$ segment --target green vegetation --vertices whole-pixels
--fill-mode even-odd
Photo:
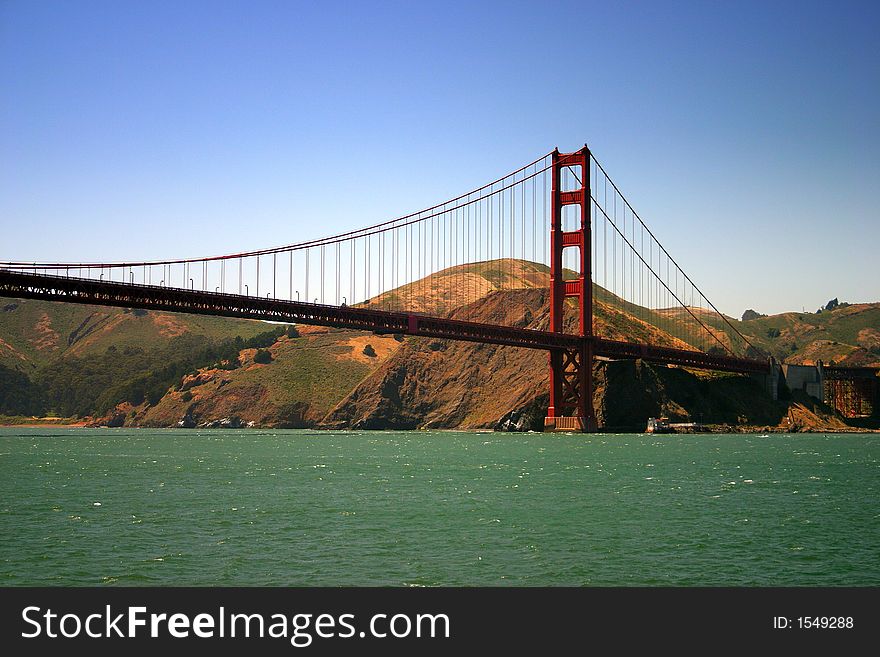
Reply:
[[[218,343],[239,336],[246,340],[267,330],[267,323],[250,320],[104,307],[100,306],[0,298],[0,336],[6,345],[0,345],[0,363],[26,373],[30,377],[34,370],[45,366],[61,357],[101,355],[111,344],[119,349],[135,347],[150,351],[161,349],[172,339],[179,335],[200,336],[210,343]]]
[[[285,329],[281,327],[277,327],[277,328],[264,332],[243,341],[244,348],[252,348],[263,349],[270,346],[275,343],[278,337],[285,334]]]
[[[279,327],[244,340],[239,336],[218,344],[207,344],[184,355],[173,357],[165,364],[152,368],[138,376],[107,387],[97,399],[92,409],[88,407],[89,395],[82,397],[83,404],[73,408],[64,404],[63,397],[55,403],[61,413],[89,414],[96,411],[100,414],[105,413],[119,402],[126,401],[138,406],[145,401],[152,405],[156,404],[170,388],[184,376],[204,367],[212,367],[220,369],[236,369],[239,365],[238,356],[242,348],[257,348],[255,362],[268,363],[272,360],[270,353],[261,348],[271,346],[284,331]],[[123,378],[125,373],[136,369],[139,362],[123,362],[105,363],[106,371],[117,370]],[[143,354],[131,351],[125,354],[143,358]],[[109,348],[108,353],[117,353]],[[48,397],[53,401],[58,398]]]
[[[366,344],[364,348],[363,349],[363,354],[369,357],[375,357],[377,356],[376,352],[374,348],[371,344]]]
[[[303,336],[294,325],[273,325],[255,321],[86,306],[28,300],[0,300],[0,414],[5,417],[62,416],[70,419],[103,416],[124,401],[138,408],[147,403],[148,419],[161,426],[177,422],[190,404],[197,401],[203,412],[229,393],[234,398],[260,400],[250,406],[268,420],[296,427],[312,421],[341,400],[375,367],[351,358],[350,332],[334,331]],[[202,383],[209,397],[186,389],[175,395],[183,379],[200,371],[220,370]],[[256,363],[281,362],[281,366],[241,368],[240,353],[253,348]]]
[[[146,401],[154,405],[183,376],[194,371],[199,366],[216,358],[217,352],[214,346],[201,339],[181,336],[172,340],[164,349],[148,352],[138,347],[108,348],[103,354],[59,359],[36,373],[34,380],[44,392],[45,409],[64,415],[77,416],[106,413],[118,403],[127,401],[136,406]]]
[[[34,415],[42,413],[43,407],[43,393],[39,386],[34,384],[22,373],[0,364],[0,414],[7,415]]]
[[[279,409],[308,407],[310,416],[319,419],[356,387],[359,382],[373,370],[372,366],[345,356],[351,353],[351,346],[340,344],[341,338],[347,340],[358,333],[334,331],[310,335],[307,340],[291,342],[280,342],[273,348],[274,366],[237,371],[234,381],[222,389],[233,391],[260,388],[268,392],[266,399],[269,405]]]
[[[817,313],[786,313],[757,318],[742,322],[729,320],[757,349],[792,363],[821,360],[828,362],[833,359],[839,364],[858,366],[875,364],[880,365],[880,361],[871,350],[880,338],[880,303],[866,303],[860,304],[838,303],[833,298]],[[703,317],[707,324],[727,335],[734,347],[735,353],[746,354],[747,346],[719,316],[714,314]]]
[[[268,350],[264,349],[257,349],[254,355],[253,359],[255,363],[262,364],[267,364],[271,363],[273,359],[271,354]]]
[[[273,344],[287,329],[279,326],[266,330],[266,323],[187,315],[174,315],[69,304],[14,300],[4,303],[0,312],[0,335],[7,346],[0,359],[0,413],[15,415],[40,415],[52,413],[70,417],[103,414],[120,402],[156,404],[184,376],[204,367],[231,369],[239,367],[239,352],[246,348],[262,349]]]

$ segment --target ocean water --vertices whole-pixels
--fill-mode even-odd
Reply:
[[[880,585],[880,435],[561,435],[442,432],[345,432],[261,430],[0,429],[0,585],[379,585],[402,586],[485,585],[734,585]]]

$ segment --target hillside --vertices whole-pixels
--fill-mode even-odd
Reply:
[[[408,337],[384,365],[361,382],[325,419],[324,424],[330,427],[414,429],[419,427],[434,428],[490,428],[508,411],[527,405],[547,390],[547,357],[544,352],[512,347]],[[531,289],[505,292],[496,292],[451,314],[453,318],[478,316],[488,321],[513,323],[524,316],[533,315],[527,326],[546,325],[546,290]]]
[[[499,290],[547,288],[549,284],[549,268],[542,264],[507,258],[467,264],[450,267],[411,283],[377,295],[360,306],[391,310],[403,309],[442,316],[459,309]]]
[[[447,428],[541,430],[547,406],[549,378],[546,353],[526,349],[440,340],[406,338],[399,350],[367,378],[327,415],[322,425],[331,428],[382,429]],[[747,376],[690,372],[683,369],[623,361],[597,363],[594,376],[596,412],[601,426],[618,431],[643,431],[648,417],[666,416],[678,422],[703,421],[732,430],[748,426],[776,430],[846,429],[846,425],[830,409],[805,398],[774,403],[757,383]],[[452,317],[467,316],[543,329],[547,322],[547,289],[494,292],[475,304],[452,313]],[[598,306],[597,313],[610,313],[621,338],[648,330],[641,321],[612,308]],[[674,343],[675,339],[650,326],[654,341]],[[609,329],[604,318],[597,318],[597,325]]]
[[[293,328],[254,321],[10,299],[0,300],[0,414],[102,418],[101,423],[149,426],[247,425],[289,427],[313,426],[380,428],[489,428],[501,425],[539,428],[547,402],[547,356],[540,351],[303,326]],[[647,416],[663,414],[676,419],[702,419],[734,426],[746,424],[774,427],[789,421],[791,404],[769,405],[746,377],[696,375],[677,369],[627,363],[600,364],[595,372],[597,414],[605,426],[641,429]],[[390,291],[359,305],[386,307],[416,294],[423,299],[421,310],[463,319],[542,329],[548,327],[548,269],[543,265],[515,260],[498,260],[450,268],[407,286]],[[878,362],[880,304],[845,305],[816,315],[792,313],[743,321],[729,319],[760,349],[798,363],[818,358],[851,364]],[[595,286],[595,331],[603,337],[680,347],[687,346],[664,329],[674,330],[683,310],[652,311],[633,305]],[[830,411],[798,402],[798,426],[832,426]],[[729,328],[718,315],[704,312],[702,318],[726,332]],[[577,307],[570,301],[566,306],[566,322],[572,329]]]
[[[880,303],[860,303],[848,305],[841,305],[831,310],[824,310],[820,313],[786,313],[739,322],[734,324],[756,344],[781,360],[791,363],[812,364],[821,359],[825,364],[833,363],[849,366],[880,366]]]
[[[23,372],[34,371],[58,359],[73,358],[85,358],[103,353],[111,346],[118,350],[134,348],[155,352],[165,349],[179,337],[189,344],[217,342],[234,337],[250,338],[267,329],[264,323],[238,319],[115,308],[98,306],[0,298],[0,365]]]
[[[724,319],[717,313],[700,309],[690,309],[718,333],[724,342],[740,353],[745,353],[747,346],[731,328],[732,324],[760,352],[773,356],[781,362],[796,364],[814,364],[821,359],[826,364],[880,367],[880,303],[841,304],[833,309],[814,313],[800,313],[792,312],[754,318],[743,321],[728,317]],[[662,315],[676,320],[687,312],[680,308],[658,311]]]
[[[194,425],[237,419],[243,424],[294,428],[312,426],[320,422],[330,409],[343,398],[398,348],[399,344],[392,336],[378,336],[368,332],[338,330],[319,327],[299,327],[300,337],[280,336],[267,350],[271,356],[271,362],[255,363],[256,348],[241,350],[239,357],[241,367],[232,370],[207,367],[186,376],[155,405],[122,409],[127,412],[126,423],[142,426],[175,426],[184,419]]]
[[[292,394],[312,400],[313,414],[327,410],[371,369],[363,359],[338,357],[341,352],[353,351],[358,335],[315,328],[303,338],[291,339],[284,334],[288,327],[258,321],[25,300],[1,299],[0,312],[0,413],[36,415],[53,414],[70,417],[112,414],[117,405],[151,425],[171,425],[181,418],[169,415],[175,392],[186,378],[212,371],[219,381],[235,382],[215,398],[219,409],[236,405],[229,400],[237,397],[244,406],[264,409],[257,413],[246,413],[255,423],[277,422],[296,411],[289,408]],[[283,366],[275,368],[251,362],[258,347],[277,352]],[[293,361],[287,355],[296,340],[311,347],[298,350]],[[203,396],[205,388],[196,391],[196,400]]]

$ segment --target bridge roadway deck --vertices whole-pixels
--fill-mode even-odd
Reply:
[[[391,333],[547,350],[576,350],[584,339],[592,341],[594,356],[615,359],[639,359],[691,368],[748,373],[767,373],[770,363],[760,360],[708,354],[703,352],[608,340],[597,337],[583,338],[575,335],[462,321],[404,312],[394,312],[350,306],[336,306],[206,291],[49,275],[0,269],[0,296],[199,314],[316,325]]]

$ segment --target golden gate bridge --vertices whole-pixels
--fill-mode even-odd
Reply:
[[[593,404],[592,366],[596,359],[639,359],[697,369],[766,374],[772,367],[682,269],[634,209],[587,146],[570,154],[555,150],[501,178],[441,204],[357,230],[273,248],[201,258],[102,262],[0,262],[0,295],[5,296],[309,324],[539,349],[549,352],[550,397],[545,430],[591,431],[597,428]],[[476,302],[489,295],[536,288],[546,291],[549,313],[537,324],[524,321],[526,306],[516,320],[489,322],[477,315]],[[621,330],[618,319],[627,315],[630,331]],[[517,304],[515,294],[504,302]]]

